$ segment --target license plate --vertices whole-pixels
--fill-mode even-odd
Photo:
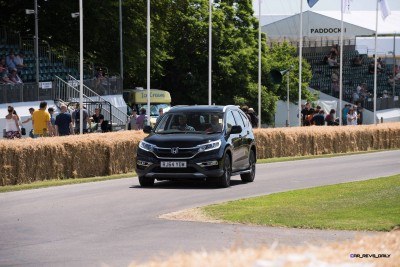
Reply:
[[[187,167],[187,163],[184,161],[162,161],[161,163],[161,167],[164,168],[185,168]]]

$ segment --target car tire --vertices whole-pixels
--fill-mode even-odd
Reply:
[[[253,182],[255,177],[256,167],[256,163],[255,154],[253,150],[251,150],[250,153],[249,157],[249,161],[250,167],[249,165],[250,172],[248,173],[242,174],[240,175],[241,177],[242,182],[246,183],[251,182]]]
[[[138,179],[139,177],[139,182],[142,187],[152,187],[154,184],[155,179],[153,178],[151,178],[139,176]]]
[[[218,180],[218,186],[222,188],[226,188],[230,186],[231,176],[232,172],[231,161],[229,154],[225,154],[224,159],[223,167],[224,173]]]

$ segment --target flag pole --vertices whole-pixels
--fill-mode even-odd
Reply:
[[[339,125],[342,125],[342,115],[343,117],[342,110],[342,102],[343,82],[343,33],[344,29],[343,24],[343,18],[344,8],[343,1],[341,1],[341,25],[340,44],[340,65],[339,84]]]
[[[299,53],[299,94],[298,113],[299,120],[298,121],[298,125],[301,126],[301,103],[302,83],[302,56],[303,36],[303,2],[304,1],[300,0],[300,34]]]
[[[151,25],[150,16],[150,0],[147,0],[147,109],[146,113],[147,119],[147,125],[150,125],[150,54],[151,50],[150,41],[150,29]]]
[[[212,103],[212,6],[213,0],[209,0],[209,59],[208,78],[208,105],[211,105]]]
[[[261,58],[261,47],[262,49],[261,40],[261,1],[263,0],[259,0],[259,20],[258,39],[258,46],[259,44],[258,51],[258,95],[258,117],[259,119],[258,128],[261,128],[261,69],[262,65]]]
[[[378,4],[379,0],[377,0],[376,3],[376,22],[375,41],[375,48],[374,67],[374,100],[373,104],[374,108],[373,107],[374,124],[377,125],[376,110],[377,91],[377,42],[378,24]]]

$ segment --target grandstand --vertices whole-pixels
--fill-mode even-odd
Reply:
[[[374,85],[374,75],[368,72],[368,66],[374,59],[367,56],[367,54],[361,54],[351,45],[344,47],[343,54],[343,100],[350,102],[353,102],[352,95],[358,85],[364,82],[371,96],[365,100],[364,107],[371,109],[372,107],[372,97]],[[333,88],[331,79],[332,73],[335,69],[323,62],[323,58],[329,53],[331,47],[319,47],[317,52],[309,52],[303,54],[304,58],[311,64],[313,76],[309,86],[324,93],[337,97]],[[387,91],[389,95],[400,96],[400,84],[394,88],[388,84],[389,75],[393,72],[393,64],[386,64],[384,71],[378,72],[377,79],[377,97],[380,98],[383,96],[383,92]],[[362,62],[361,66],[353,66],[352,61],[356,56],[360,56],[362,58]],[[337,58],[338,62],[340,61],[340,57]],[[385,109],[383,105],[380,109]]]

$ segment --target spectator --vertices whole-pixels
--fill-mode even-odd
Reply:
[[[357,104],[357,114],[358,112],[357,119],[357,125],[362,125],[363,123],[363,111],[364,111],[363,107],[362,107],[360,102],[358,103]]]
[[[385,66],[385,62],[379,57],[378,56],[377,62],[378,66],[378,70],[382,71],[380,72],[384,71]]]
[[[345,104],[344,108],[342,110],[342,125],[347,125],[347,115],[349,112],[349,110],[351,106],[350,104]]]
[[[327,61],[330,68],[337,68],[339,67],[337,61],[336,57],[335,57],[331,55],[328,59]]]
[[[55,122],[56,118],[54,114],[54,108],[50,107],[49,109],[48,107],[48,111],[50,115],[50,123],[51,127],[49,129],[49,135],[51,136],[55,136]]]
[[[20,51],[17,56],[16,56],[14,61],[16,66],[18,70],[22,69],[26,67],[26,65],[24,65],[24,55],[22,51]]]
[[[0,60],[0,72],[2,75],[4,71],[5,72],[6,70],[8,76],[8,71],[5,58],[3,56]]]
[[[357,115],[354,110],[353,108],[350,108],[346,117],[347,121],[347,125],[350,126],[357,125]]]
[[[15,84],[21,84],[23,83],[22,79],[18,76],[17,71],[17,69],[12,69],[10,74],[9,77],[10,81]]]
[[[80,132],[80,121],[81,117],[80,112],[80,107],[79,103],[77,103],[74,111],[72,114],[72,118],[75,134],[79,134]],[[82,117],[83,125],[83,129],[82,131],[84,134],[88,132],[88,128],[87,128],[89,121],[89,116],[87,111],[84,107],[83,109],[83,119]]]
[[[32,116],[35,110],[32,106],[30,109],[29,107],[29,112],[31,116],[29,118],[24,121],[22,121],[22,124],[29,123],[27,122],[32,121]],[[29,137],[34,138],[33,131],[33,126],[31,130],[30,129]]]
[[[257,128],[258,126],[258,120],[259,122],[257,115],[256,115],[254,110],[253,108],[249,108],[248,111],[248,113],[250,117],[250,121],[253,128]]]
[[[390,75],[388,81],[388,82],[391,86],[395,86],[395,84],[399,84],[400,82],[400,73],[397,74],[397,75],[393,77],[393,75]]]
[[[73,124],[72,123],[72,118],[71,114],[68,113],[68,110],[66,105],[62,104],[60,108],[61,112],[61,113],[56,116],[55,123],[55,134],[58,136],[64,136],[72,134],[74,134]]]
[[[363,60],[361,56],[359,55],[358,55],[352,59],[352,66],[355,67],[362,66],[363,62]]]
[[[12,106],[8,106],[8,113],[5,118],[6,118],[6,138],[9,139],[21,138],[21,130],[19,124],[19,119],[17,115],[15,114],[14,113],[14,109]]]
[[[7,68],[6,70],[1,73],[1,83],[6,84],[14,84],[14,83],[9,77],[9,73]]]
[[[146,124],[147,126],[147,122],[148,118],[147,120],[146,110],[145,108],[141,108],[140,110],[140,114],[136,119],[136,125],[138,130],[142,130],[143,129]]]
[[[374,74],[374,71],[375,67],[374,62],[371,62],[368,66],[368,73],[370,74]]]
[[[335,117],[335,113],[336,113],[335,109],[331,109],[329,114],[325,117],[325,120],[328,126],[336,126],[340,124],[337,121]]]
[[[324,124],[325,117],[324,114],[325,113],[323,109],[319,109],[321,110],[316,110],[316,111],[312,119],[312,120],[311,124],[314,125],[319,126],[323,126]]]
[[[352,95],[352,102],[355,103],[359,101],[360,97],[360,95],[358,91],[356,90],[358,89],[355,89]]]
[[[129,120],[130,130],[137,130],[137,113],[135,109],[132,109],[132,113],[130,117],[129,116]]]
[[[95,115],[94,113],[91,119],[93,123],[94,122],[96,124],[93,129],[96,130],[98,130],[100,125],[100,130],[101,128],[104,133],[106,130],[105,128],[104,130],[102,129],[107,127],[103,125],[104,119],[104,115],[100,113],[100,108],[95,108]]]
[[[336,44],[332,46],[330,50],[329,56],[332,57],[332,56],[336,58],[338,56],[339,52],[338,53],[339,49],[339,46],[340,45]]]
[[[9,70],[10,71],[17,68],[15,60],[15,56],[13,51],[11,50],[9,54],[6,58],[6,63],[7,67]]]
[[[302,116],[302,120],[303,126],[310,126],[311,124],[311,119],[313,118],[314,110],[315,109],[311,108],[311,105],[308,101],[305,105],[304,110],[303,108],[301,112]]]
[[[251,122],[251,118],[249,112],[249,107],[245,105],[246,106],[242,106],[241,110],[245,113],[250,122]]]
[[[51,127],[50,118],[50,114],[46,111],[47,107],[47,102],[42,102],[40,103],[39,110],[34,111],[32,116],[32,120],[33,128],[34,138],[40,137],[47,136],[48,132]]]
[[[157,117],[156,124],[161,120],[163,113],[164,115],[163,108],[159,108],[159,116]]]
[[[383,98],[389,98],[389,94],[388,94],[387,90],[383,90],[382,97]]]

